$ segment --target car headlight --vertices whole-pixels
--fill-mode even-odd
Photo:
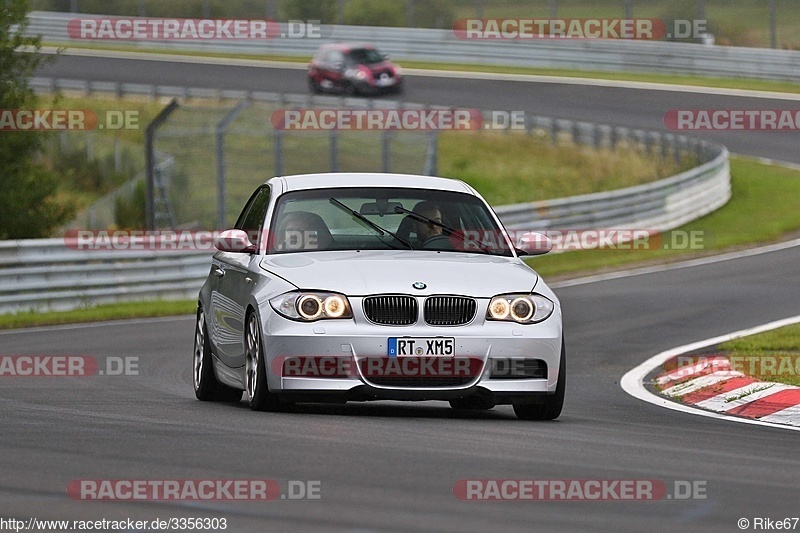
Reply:
[[[493,297],[489,304],[486,317],[487,320],[508,321],[524,324],[536,323],[545,320],[553,313],[555,306],[554,302],[539,294],[506,294]]]
[[[270,304],[275,311],[281,315],[290,319],[310,322],[325,319],[331,319],[352,318],[352,311],[346,296],[337,293],[321,292],[303,292],[286,293],[270,299]]]

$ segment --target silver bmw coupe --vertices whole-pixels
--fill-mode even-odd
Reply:
[[[453,409],[490,409],[499,404],[511,404],[518,418],[532,420],[555,419],[561,414],[565,391],[566,366],[560,302],[552,291],[519,256],[546,253],[552,245],[544,234],[507,232],[494,212],[476,190],[461,181],[435,177],[385,174],[335,173],[272,178],[253,193],[233,228],[218,235],[209,275],[199,294],[193,360],[193,384],[198,400],[239,402],[243,392],[253,410],[279,410],[296,402],[339,402],[375,400],[448,401]]]

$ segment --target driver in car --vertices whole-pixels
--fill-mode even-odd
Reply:
[[[442,235],[442,227],[438,225],[433,224],[420,220],[414,220],[414,228],[417,238],[417,245],[424,246],[426,242]],[[440,207],[432,201],[424,201],[419,203],[414,207],[413,212],[420,215],[431,219],[442,224],[442,217]]]
[[[320,216],[310,212],[297,211],[286,213],[281,224],[281,229],[278,233],[277,249],[285,251],[312,251],[329,249],[332,241],[332,236],[326,224]]]

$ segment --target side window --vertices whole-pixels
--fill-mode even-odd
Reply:
[[[239,217],[234,228],[246,231],[250,237],[250,240],[258,247],[260,244],[263,225],[264,220],[269,203],[270,195],[270,190],[268,186],[264,185],[257,190],[251,197]]]
[[[344,55],[340,51],[336,50],[331,50],[327,56],[329,67],[333,68],[335,65],[344,63]]]

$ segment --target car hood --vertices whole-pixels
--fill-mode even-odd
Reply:
[[[417,251],[331,251],[266,256],[261,263],[262,268],[285,279],[299,288],[339,292],[352,296],[361,296],[380,293],[394,293],[426,295],[435,294],[457,294],[478,297],[489,297],[502,293],[531,291],[538,281],[538,275],[518,259],[514,258],[465,253]],[[417,282],[423,282],[427,288],[420,290],[415,289],[411,286]]]
[[[395,71],[395,65],[389,61],[384,61],[379,63],[365,64],[359,64],[369,70],[373,73],[377,73],[382,72],[388,70]]]

